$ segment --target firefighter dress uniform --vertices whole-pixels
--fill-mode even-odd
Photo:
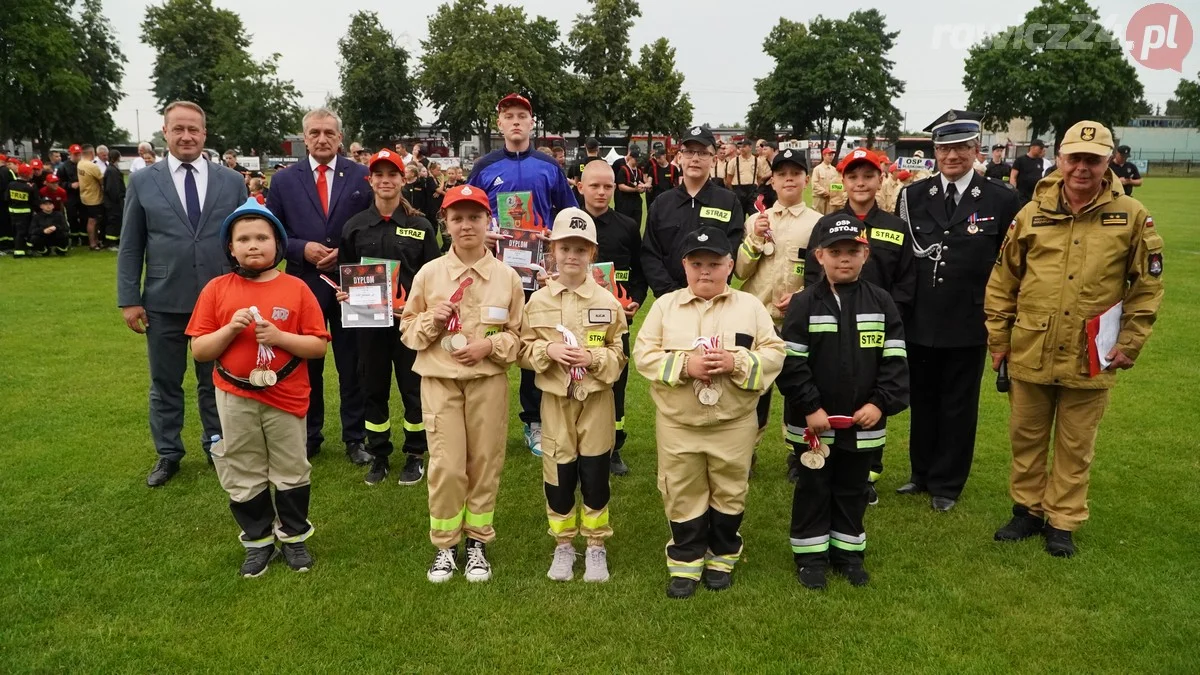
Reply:
[[[521,365],[535,372],[535,383],[542,392],[541,412],[543,423],[543,474],[549,532],[560,544],[571,542],[578,533],[585,537],[589,546],[600,546],[613,533],[609,520],[609,457],[615,441],[613,384],[618,379],[627,361],[621,338],[627,333],[625,315],[615,297],[589,274],[582,285],[572,290],[553,279],[533,294],[523,310]],[[595,244],[597,228],[589,215],[578,208],[568,208],[557,214],[550,241],[579,237]],[[592,362],[574,382],[569,369],[551,359],[547,352],[549,345],[567,341],[561,327],[592,354]],[[576,485],[582,494],[583,509],[577,510],[575,502]]]
[[[908,372],[902,319],[889,293],[861,278],[832,287],[823,277],[792,300],[782,330],[788,355],[778,382],[790,419],[799,421],[787,426],[788,439],[799,455],[811,451],[805,436],[806,416],[822,409],[829,415],[851,416],[868,402],[882,411],[879,421],[868,430],[856,425],[822,432],[819,440],[830,452],[817,467],[801,467],[794,492],[790,542],[798,568],[861,565],[866,544],[863,518],[868,502],[867,491],[873,451],[884,448],[887,417],[905,410],[908,402]],[[822,248],[845,239],[868,243],[866,228],[854,218],[823,221],[817,228]]]
[[[1152,218],[1138,199],[1125,195],[1117,175],[1110,170],[1097,197],[1075,214],[1066,205],[1061,172],[1039,182],[1032,201],[1025,205],[1012,223],[988,284],[985,305],[990,352],[1008,354],[1011,412],[1009,428],[1012,451],[1010,484],[1014,521],[995,535],[998,540],[1018,539],[1021,531],[1039,533],[1043,517],[1050,528],[1067,533],[1077,530],[1088,517],[1087,491],[1098,427],[1116,379],[1116,371],[1099,369],[1092,377],[1087,346],[1086,322],[1121,301],[1120,331],[1116,347],[1128,358],[1135,361],[1150,335],[1163,295],[1163,241]],[[1113,143],[1111,132],[1098,122],[1082,121],[1067,131],[1059,153],[1110,154]],[[1056,555],[1071,555],[1073,544],[1053,550],[1047,529],[1047,550]],[[1051,470],[1046,472],[1052,432],[1055,444]]]
[[[757,423],[755,408],[764,390],[771,385],[783,364],[784,347],[763,304],[751,294],[728,287],[709,301],[698,297],[687,287],[658,298],[651,308],[639,332],[633,352],[637,371],[652,382],[650,392],[656,408],[656,438],[658,449],[658,484],[673,537],[666,546],[667,567],[673,581],[667,593],[673,597],[688,597],[692,590],[673,595],[677,579],[689,580],[680,585],[692,589],[705,571],[718,572],[708,579],[727,579],[743,552],[740,534]],[[709,388],[687,376],[687,359],[699,357],[697,338],[707,339],[718,338],[720,348],[734,352],[733,372],[715,377]],[[679,249],[683,255],[701,250],[732,254],[729,239],[717,228],[704,228],[688,234]]]
[[[424,265],[440,257],[436,233],[429,221],[421,215],[408,214],[402,203],[391,216],[383,217],[374,202],[368,209],[350,218],[344,226],[338,256],[340,264],[357,264],[365,257],[399,261],[399,288],[394,290],[395,326],[388,328],[359,328],[354,332],[358,342],[359,374],[365,397],[366,450],[377,460],[389,458],[393,450],[389,402],[393,373],[404,405],[404,416],[401,423],[404,431],[403,452],[419,461],[427,449],[421,402],[421,377],[413,369],[417,353],[401,341],[399,329],[403,304],[412,287],[414,277]],[[392,152],[382,149],[370,161],[369,166],[381,161],[390,162],[403,174],[402,161]]]
[[[766,211],[770,226],[771,242],[756,235],[754,223],[758,217],[757,211],[749,211],[745,223],[745,235],[736,253],[735,276],[744,281],[741,290],[757,297],[767,310],[776,328],[782,324],[783,314],[775,305],[782,296],[800,292],[804,287],[807,274],[806,260],[811,234],[821,215],[801,202],[786,207],[777,202]],[[768,424],[771,405],[771,389],[767,387],[757,407],[758,434],[756,444],[761,442]],[[788,149],[776,154],[770,168],[774,172],[789,162],[808,172],[801,151]]]
[[[916,181],[902,190],[896,214],[908,224],[909,239],[916,257],[917,277],[913,307],[905,323],[911,376],[910,481],[899,490],[906,494],[929,491],[933,508],[943,511],[953,508],[968,478],[973,458],[978,414],[978,404],[987,340],[983,310],[984,290],[1005,230],[1018,210],[1017,195],[1004,184],[984,178],[971,170],[952,183],[941,173]],[[935,145],[956,143],[977,139],[980,132],[979,114],[950,110],[926,129],[932,132]]]

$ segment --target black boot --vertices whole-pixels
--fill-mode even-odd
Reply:
[[[1020,541],[1041,533],[1045,525],[1044,519],[1040,516],[1033,515],[1026,506],[1014,505],[1012,509],[1013,516],[1007,524],[995,532],[994,537],[995,541]]]
[[[1047,523],[1044,530],[1045,536],[1045,551],[1054,557],[1071,558],[1075,553],[1075,548],[1072,537],[1072,532],[1055,528],[1051,526]]]

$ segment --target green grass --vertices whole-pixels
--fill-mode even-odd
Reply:
[[[1156,178],[1138,190],[1165,237],[1167,298],[1155,331],[1136,368],[1122,375],[1101,428],[1090,495],[1093,519],[1077,536],[1081,554],[1071,560],[1051,559],[1035,541],[999,546],[990,535],[1008,517],[1006,403],[986,376],[975,469],[957,510],[935,515],[923,499],[897,497],[892,490],[907,478],[906,416],[893,425],[880,505],[868,511],[870,587],[856,590],[836,580],[825,594],[804,591],[795,581],[787,536],[792,491],[783,474],[784,447],[774,432],[762,449],[743,528],[747,548],[733,590],[680,602],[666,600],[663,548],[669,533],[655,484],[652,409],[644,379],[632,377],[628,419],[630,476],[613,480],[611,581],[604,585],[554,584],[544,577],[553,547],[544,518],[540,463],[524,449],[514,407],[498,509],[493,582],[470,586],[460,577],[436,587],[423,578],[430,556],[425,486],[401,489],[394,481],[369,489],[332,442],[315,462],[313,505],[315,571],[299,576],[279,564],[260,580],[241,580],[235,573],[242,554],[222,489],[200,455],[191,376],[183,470],[165,489],[147,490],[143,480],[155,458],[146,423],[148,375],[143,339],[126,330],[114,305],[114,254],[76,251],[66,258],[0,263],[0,671],[177,671],[668,672],[1195,672],[1200,670],[1200,576],[1195,572],[1200,523],[1196,413],[1200,408],[1200,369],[1194,329],[1200,322],[1200,235],[1193,218],[1199,182]],[[325,435],[339,439],[336,405],[330,407]],[[328,400],[336,400],[331,358]]]

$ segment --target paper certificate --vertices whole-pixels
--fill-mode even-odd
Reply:
[[[539,230],[519,229],[509,229],[504,231],[512,238],[501,240],[498,244],[497,257],[516,271],[520,277],[525,290],[533,291],[538,289],[536,278],[539,270],[535,269],[532,265],[544,266],[544,249]]]
[[[339,266],[341,288],[348,296],[347,301],[340,304],[342,324],[343,328],[374,327],[389,327],[393,326],[392,279],[387,263],[378,264],[347,264]]]

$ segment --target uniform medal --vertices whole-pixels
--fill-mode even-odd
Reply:
[[[256,366],[249,375],[248,379],[253,386],[264,388],[275,385],[278,380],[277,374],[269,368],[275,357],[273,349],[267,345],[259,344],[256,359]],[[249,309],[256,323],[264,321],[256,306],[251,306]]]
[[[766,241],[761,248],[763,255],[770,256],[774,254],[775,250],[775,245],[773,239],[773,233],[769,227],[764,236]],[[759,214],[765,214],[766,210],[764,196],[760,194],[757,198],[754,205]]]
[[[459,332],[462,328],[462,322],[457,309],[457,307],[446,322],[445,331],[450,334],[441,339],[441,346],[446,351],[452,353],[467,346],[468,339]],[[467,288],[473,284],[473,278],[468,276],[460,284],[456,290],[449,298],[449,302],[456,304],[461,302]]]
[[[712,382],[707,383],[698,383],[699,387],[696,392],[699,400],[702,405],[709,406],[714,406],[720,401],[721,391]],[[699,337],[694,342],[693,347],[699,347],[706,353],[719,348],[719,336],[712,336],[710,337]]]
[[[800,459],[801,464],[807,468],[813,470],[819,470],[823,468],[825,464],[825,456],[819,452],[814,450],[810,450],[801,454]]]
[[[585,375],[585,368],[578,366],[574,366],[569,369],[569,380],[567,390],[567,396],[577,401],[582,402],[586,400],[588,396],[588,392],[582,383]],[[579,343],[575,335],[564,324],[558,324],[555,329],[563,336],[563,340],[566,345],[570,347],[579,347]]]

